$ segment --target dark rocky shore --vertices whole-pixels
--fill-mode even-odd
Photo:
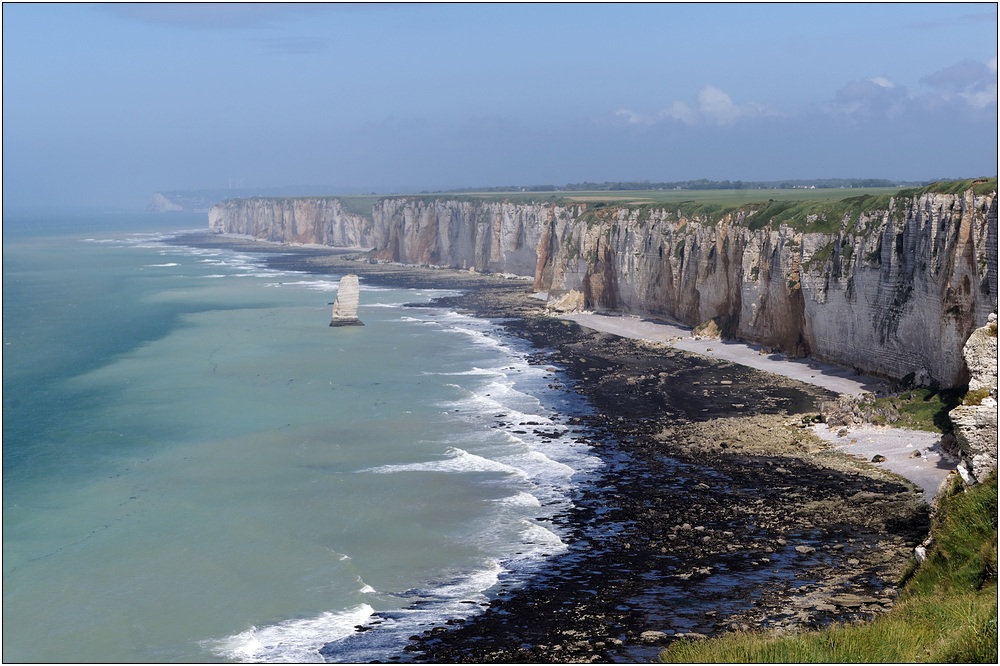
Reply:
[[[560,382],[583,395],[593,407],[592,416],[581,418],[590,446],[608,465],[595,485],[581,489],[572,511],[558,518],[567,532],[568,552],[551,559],[545,571],[523,587],[502,587],[482,613],[464,622],[458,620],[413,637],[403,653],[385,659],[412,662],[650,662],[665,645],[679,637],[697,638],[735,629],[768,628],[784,630],[873,617],[893,605],[896,580],[929,527],[928,510],[910,484],[862,462],[831,451],[802,426],[816,414],[818,401],[832,396],[824,390],[745,367],[598,332],[547,315],[526,282],[453,271],[368,263],[331,250],[290,248],[201,234],[177,239],[176,243],[266,252],[272,267],[333,274],[356,273],[371,284],[463,289],[464,294],[434,303],[502,322],[509,333],[530,341],[536,350],[532,361],[555,368]]]

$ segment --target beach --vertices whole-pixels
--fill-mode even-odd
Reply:
[[[524,280],[462,272],[372,263],[329,250],[293,248],[200,234],[176,239],[175,243],[236,246],[243,251],[267,252],[269,266],[325,274],[358,273],[363,284],[400,284],[461,290],[461,295],[437,299],[433,305],[499,321],[508,334],[529,341],[535,350],[530,362],[552,369],[554,382],[579,394],[593,407],[591,415],[575,417],[605,467],[596,482],[581,488],[570,509],[556,518],[569,535],[567,552],[550,557],[546,568],[525,585],[508,584],[503,577],[481,613],[413,635],[403,652],[384,656],[386,661],[474,662],[650,662],[667,643],[681,636],[708,636],[734,628],[765,628],[783,631],[872,617],[893,606],[898,577],[930,526],[924,487],[837,448],[852,438],[835,445],[824,441],[813,426],[820,402],[843,394],[870,390],[872,380],[815,364],[795,362],[716,340],[695,340],[684,330],[647,329],[646,322],[594,315],[550,316]],[[750,362],[766,362],[767,373]]]
[[[867,393],[883,394],[890,390],[889,383],[878,378],[861,375],[842,367],[806,358],[790,358],[753,344],[696,335],[688,328],[675,324],[654,321],[633,316],[620,316],[592,313],[569,313],[560,317],[587,327],[628,338],[661,343],[668,347],[753,368],[792,379],[842,395],[857,397]],[[926,501],[930,502],[949,473],[956,468],[957,461],[942,448],[940,435],[935,433],[866,424],[845,428],[816,424],[813,429],[817,436],[845,453],[870,461],[877,456],[884,458],[878,465],[904,477],[922,490]]]

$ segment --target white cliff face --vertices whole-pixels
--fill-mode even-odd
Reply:
[[[369,218],[345,210],[340,200],[333,198],[255,198],[251,199],[225,201],[212,207],[209,213],[209,229],[214,232],[239,234],[274,242],[302,244],[315,244],[343,247],[372,248],[382,238]]]
[[[956,439],[964,458],[965,476],[980,482],[997,466],[998,452],[998,406],[997,357],[998,353],[997,332],[997,318],[995,314],[991,314],[987,325],[974,331],[964,346],[963,354],[970,372],[969,391],[963,404],[953,409],[949,414],[954,425]]]
[[[476,202],[415,198],[381,200],[372,210],[376,228],[387,230],[386,238],[376,251],[376,256],[381,260],[424,265],[431,265],[490,272],[533,275],[537,261],[537,248],[544,221],[553,214],[553,207],[542,204],[514,204],[506,202]]]
[[[584,293],[585,308],[668,316],[693,327],[712,318],[725,335],[763,344],[794,355],[806,355],[882,376],[900,379],[910,374],[946,385],[962,385],[967,379],[962,346],[975,327],[982,324],[997,305],[997,219],[995,194],[975,196],[971,191],[961,194],[925,194],[918,197],[892,199],[885,210],[869,210],[841,221],[839,232],[805,233],[783,225],[751,230],[752,214],[743,210],[712,222],[676,214],[669,210],[617,210],[569,224],[555,224],[551,233],[562,242],[557,252],[546,258],[547,271],[536,272],[536,286],[556,298],[574,290]]]
[[[969,381],[961,348],[975,327],[983,325],[997,303],[997,195],[968,192],[895,197],[878,206],[828,221],[827,232],[806,233],[793,226],[769,223],[753,205],[715,218],[684,215],[677,207],[595,206],[410,197],[383,199],[375,204],[371,219],[345,212],[337,199],[257,199],[219,204],[210,212],[210,229],[276,241],[374,247],[377,260],[533,276],[535,290],[547,291],[553,308],[606,310],[669,317],[693,327],[713,320],[723,335],[897,379],[910,375],[950,387]]]
[[[997,303],[996,240],[996,198],[967,195],[928,194],[914,200],[894,201],[890,209],[862,217],[858,232],[834,236],[829,256],[802,274],[810,343],[826,360],[843,363],[858,356],[859,344],[878,351],[862,367],[877,374],[896,377],[923,370],[932,377],[947,384],[963,384],[962,345],[977,325],[982,325]]]

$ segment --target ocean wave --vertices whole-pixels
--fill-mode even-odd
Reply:
[[[366,584],[360,576],[358,576],[357,580],[360,586],[360,592],[364,594],[370,594],[376,592],[375,588],[370,585]]]
[[[498,368],[481,368],[474,365],[471,369],[460,371],[439,372],[427,371],[420,372],[425,376],[486,376],[497,377],[506,376],[504,369]]]
[[[524,543],[540,546],[546,549],[547,552],[563,552],[569,549],[557,534],[536,521],[526,520],[522,520],[520,526],[521,538]]]
[[[358,471],[364,473],[387,474],[405,472],[438,472],[457,473],[480,472],[496,472],[508,474],[514,476],[524,476],[523,470],[501,462],[473,454],[463,449],[455,447],[448,447],[445,452],[446,458],[418,463],[393,464],[363,469]]]
[[[265,284],[264,286],[270,288],[295,287],[302,287],[308,290],[325,292],[336,291],[339,289],[339,282],[328,280],[296,280],[298,281],[280,282],[274,282]]]
[[[514,495],[493,500],[492,501],[496,503],[519,507],[526,507],[537,508],[541,507],[541,503],[537,497],[527,492],[519,491]]]
[[[483,568],[457,577],[451,581],[443,582],[436,586],[410,590],[405,594],[425,598],[436,598],[442,602],[468,601],[472,598],[477,597],[496,585],[499,581],[500,575],[506,570],[496,558],[490,558],[484,564]]]
[[[206,641],[206,647],[223,658],[246,663],[321,663],[325,661],[320,651],[326,644],[353,634],[356,626],[365,622],[374,614],[374,608],[366,603],[338,612],[325,612],[316,617],[311,618],[287,620],[271,626],[256,627],[222,639]]]

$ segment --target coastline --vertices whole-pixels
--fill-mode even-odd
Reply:
[[[649,320],[627,315],[621,316],[585,312],[564,314],[561,317],[591,328],[625,337],[663,343],[669,347],[721,360],[729,361],[793,379],[841,394],[857,396],[867,392],[874,393],[886,390],[885,382],[873,377],[858,374],[844,368],[806,358],[791,358],[779,353],[773,353],[758,345],[696,335],[690,329],[683,326]]]
[[[561,383],[584,396],[595,410],[584,424],[596,453],[608,463],[600,481],[581,490],[571,514],[559,518],[572,536],[567,553],[551,559],[547,570],[524,588],[501,587],[483,613],[413,638],[403,654],[391,656],[391,661],[528,662],[649,661],[675,637],[709,635],[731,628],[767,627],[787,630],[873,616],[892,606],[896,579],[930,524],[920,489],[887,472],[826,446],[804,422],[830,390],[721,359],[714,359],[636,337],[624,337],[547,315],[526,281],[454,271],[351,261],[351,251],[281,246],[205,233],[173,239],[177,244],[222,247],[267,254],[272,267],[325,274],[357,273],[369,283],[459,289],[465,293],[432,303],[500,321],[509,334],[529,340],[536,351],[533,362],[557,367]]]
[[[889,390],[888,383],[877,378],[854,373],[847,369],[807,358],[791,358],[779,353],[772,353],[758,345],[696,335],[687,327],[624,315],[619,316],[586,312],[558,315],[563,318],[593,329],[629,338],[661,343],[667,347],[745,366],[798,381],[843,395],[858,397],[866,393],[883,394]],[[902,428],[867,425],[834,428],[823,424],[815,424],[812,428],[816,435],[836,449],[868,461],[880,455],[884,460],[877,464],[901,476],[922,489],[926,501],[931,502],[949,473],[956,468],[957,461],[945,451],[939,434]]]

